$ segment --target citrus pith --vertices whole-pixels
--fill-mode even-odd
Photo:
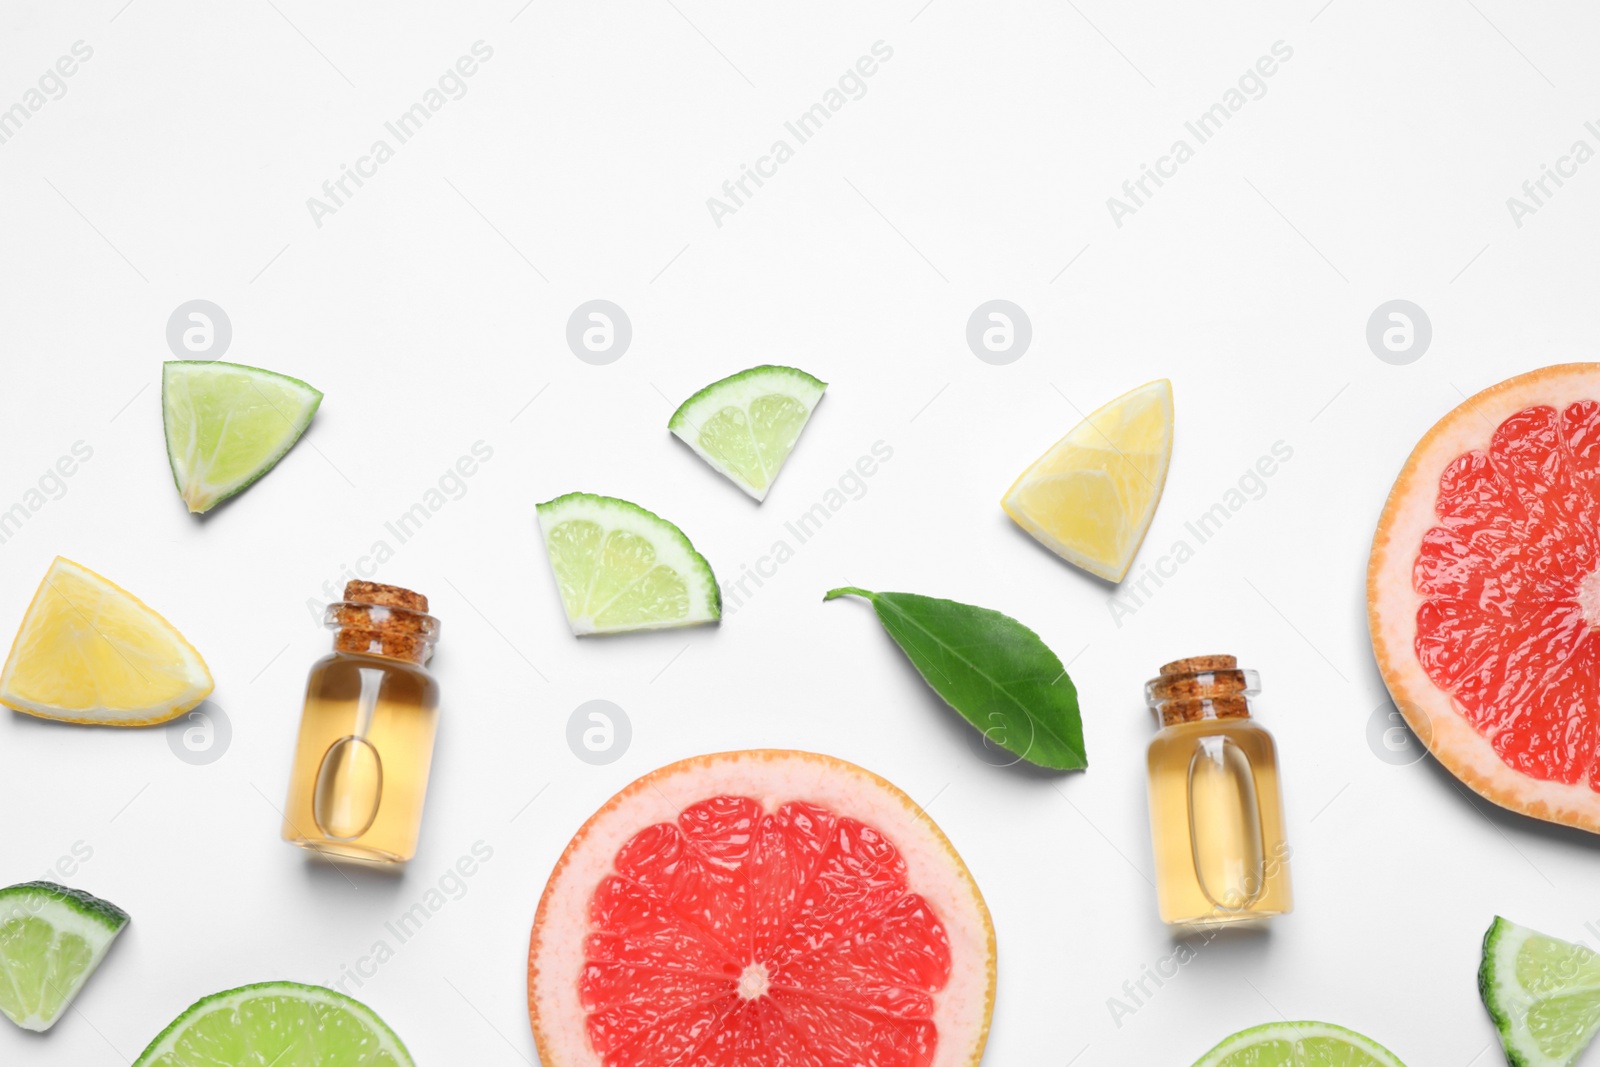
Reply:
[[[709,755],[672,764],[640,779],[615,796],[581,828],[556,865],[539,905],[530,943],[528,1008],[540,1056],[546,1067],[649,1067],[692,1060],[696,1064],[803,1063],[827,1067],[970,1067],[980,1061],[993,1005],[995,953],[992,922],[971,875],[942,833],[909,797],[882,779],[844,761],[809,753],[766,750]]]

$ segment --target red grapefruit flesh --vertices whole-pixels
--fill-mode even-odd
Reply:
[[[1441,420],[1417,445],[1390,494],[1374,540],[1368,575],[1369,624],[1378,664],[1399,710],[1437,758],[1462,781],[1493,802],[1538,818],[1600,832],[1600,562],[1600,364],[1567,364],[1520,375],[1474,396]]]
[[[868,771],[830,757],[786,750],[715,754],[672,764],[640,779],[613,798],[580,829],[559,860],[539,904],[530,945],[528,1006],[539,1054],[544,1067],[953,1067],[979,1064],[987,1035],[995,984],[994,932],[987,909],[968,871],[943,834],[907,795]]]

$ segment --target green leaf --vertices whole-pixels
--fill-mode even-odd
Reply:
[[[824,601],[851,594],[870,600],[882,625],[931,687],[990,741],[1037,765],[1062,770],[1084,769],[1087,765],[1076,689],[1059,659],[1031,629],[1001,612],[947,600],[896,592],[876,593],[851,586],[829,590]]]

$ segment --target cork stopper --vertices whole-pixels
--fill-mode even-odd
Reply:
[[[337,651],[382,656],[422,664],[428,659],[439,632],[439,620],[427,614],[428,602],[426,596],[401,587],[351,579],[345,587],[343,601],[330,604],[325,614],[325,624],[336,630],[334,646]]]
[[[426,614],[428,610],[428,600],[426,596],[401,587],[360,580],[350,580],[344,590],[344,601],[373,605],[404,608],[410,611]]]
[[[1219,654],[1183,658],[1163,665],[1159,670],[1159,675],[1166,676],[1223,670],[1232,670],[1237,668],[1237,658],[1231,655]],[[349,590],[347,586],[347,600],[349,597]]]
[[[1159,712],[1163,725],[1223,718],[1244,718],[1250,715],[1249,697],[1259,691],[1259,679],[1255,672],[1238,668],[1235,656],[1218,654],[1183,658],[1163,665],[1157,678],[1150,680],[1145,687],[1147,704]]]

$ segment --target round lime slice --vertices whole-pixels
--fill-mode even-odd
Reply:
[[[1600,1026],[1600,956],[1585,946],[1553,938],[1497,917],[1485,935],[1479,977],[1480,994],[1498,1030],[1509,1063],[1519,1067],[1564,1067],[1576,1063]]]
[[[192,513],[202,513],[249,486],[272,468],[304,433],[321,401],[322,393],[300,380],[262,369],[221,362],[173,361],[164,364],[162,384],[163,416],[169,461],[182,499]]]
[[[0,888],[0,1010],[18,1026],[32,1031],[47,1031],[61,1016],[105,956],[113,941],[129,920],[127,913],[105,900],[49,882],[37,881]]]
[[[180,1015],[145,1049],[132,1067],[411,1067],[415,1067],[412,1058],[395,1034],[375,1013],[359,1002],[326,988],[289,982],[269,982],[241,987],[202,998]]]
[[[695,625],[718,620],[721,614],[720,592],[712,569],[677,526],[628,501],[585,493],[571,493],[536,506],[548,555],[571,628],[578,635]]]
[[[1369,1038],[1339,1026],[1318,1022],[1279,1022],[1247,1029],[1228,1038],[1194,1063],[1194,1067],[1303,1067],[1314,1064],[1318,1067],[1404,1067],[1403,1063],[1390,1052]]]
[[[827,386],[809,373],[790,367],[767,365],[748,369],[708,385],[685,401],[669,419],[669,428],[707,462],[759,502],[767,494]]]

